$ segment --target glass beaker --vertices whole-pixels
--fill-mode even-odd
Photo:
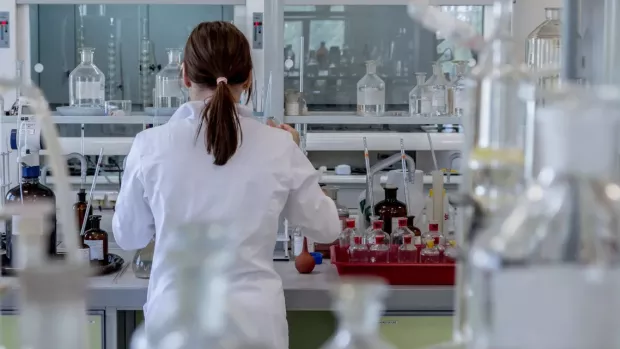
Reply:
[[[156,75],[155,88],[155,108],[177,108],[186,101],[182,89],[181,64],[182,49],[170,48],[172,49],[167,49],[168,59],[168,64]]]
[[[79,65],[69,74],[69,92],[70,106],[92,108],[103,108],[105,99],[105,76],[97,66],[93,63],[94,53],[94,48],[85,47],[80,49],[81,61]]]
[[[376,69],[377,65],[375,61],[367,61],[366,66],[367,70],[365,75],[359,81],[357,84],[357,114],[361,116],[382,116],[385,112],[385,83],[376,73]]]
[[[417,82],[416,86],[413,88],[409,94],[409,112],[410,116],[429,116],[431,109],[431,99],[429,98],[430,94],[427,90],[426,81],[426,73],[420,72],[415,73]]]
[[[132,263],[132,268],[134,275],[138,278],[148,279],[150,276],[153,261],[155,242],[154,238],[147,246],[137,251],[134,256]]]
[[[447,90],[449,83],[446,79],[443,73],[441,65],[438,61],[433,64],[433,74],[426,83],[430,92],[431,98],[431,116],[443,116],[447,114]]]
[[[527,44],[526,51],[527,63],[530,68],[539,69],[549,68],[553,65],[559,66],[561,62],[561,20],[561,8],[545,8],[545,12],[546,20],[532,31],[527,38]],[[559,82],[559,74],[540,77],[539,84],[544,89],[557,87]]]
[[[132,104],[131,100],[109,100],[104,102],[105,115],[112,116],[131,116],[132,108]]]
[[[610,86],[596,90],[570,87],[567,93],[559,98],[545,97],[546,104],[537,115],[537,129],[554,130],[540,138],[540,161],[543,169],[538,177],[516,201],[516,205],[504,219],[491,219],[472,247],[469,256],[471,266],[470,279],[471,291],[469,316],[475,348],[609,348],[618,346],[617,333],[611,329],[617,327],[620,304],[615,302],[620,286],[617,282],[620,268],[620,187],[615,181],[618,143],[617,132],[620,121],[617,111],[620,106],[620,90]],[[576,139],[588,140],[575,143]]]
[[[380,320],[384,309],[383,300],[387,294],[387,288],[383,280],[368,278],[349,278],[341,278],[341,283],[335,285],[331,291],[334,305],[334,311],[338,319],[338,327],[335,333],[320,349],[393,349],[391,345],[381,339],[379,332]]]

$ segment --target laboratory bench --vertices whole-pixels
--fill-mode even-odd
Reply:
[[[133,329],[142,321],[142,307],[146,300],[148,280],[135,278],[130,267],[120,276],[116,274],[90,278],[88,294],[89,323],[91,334],[91,345],[89,349],[125,349]],[[335,321],[330,312],[331,304],[329,293],[330,281],[338,278],[335,268],[328,262],[317,266],[312,274],[302,275],[297,272],[292,261],[286,262],[277,261],[273,263],[282,279],[289,323],[292,349],[311,348],[314,343],[324,340],[334,329]],[[434,343],[436,338],[447,339],[450,333],[451,315],[453,304],[453,287],[435,287],[393,286],[386,300],[386,316],[382,320],[382,326],[393,332],[399,323],[418,328],[429,338],[416,337],[424,345]],[[2,280],[8,287],[2,299],[3,319],[2,331],[5,349],[12,349],[17,336],[17,319],[14,312],[17,307],[16,289],[17,279],[8,277]],[[15,330],[13,334],[5,333],[11,329]],[[309,335],[313,330],[320,334]]]

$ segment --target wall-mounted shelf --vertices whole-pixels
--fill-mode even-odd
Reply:
[[[137,114],[139,115],[125,116],[120,117],[118,116],[66,116],[54,115],[52,116],[54,123],[59,124],[162,124],[167,122],[171,118],[168,116],[160,116],[156,117]],[[17,116],[2,116],[2,123],[17,123]],[[33,115],[24,115],[30,117]]]
[[[398,125],[417,125],[440,124],[461,124],[461,118],[457,117],[422,117],[400,116],[361,117],[351,113],[311,113],[310,115],[298,116],[284,116],[284,122],[290,124],[342,124],[365,125],[385,125],[389,124]]]

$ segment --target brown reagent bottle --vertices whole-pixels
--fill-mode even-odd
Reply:
[[[384,187],[385,199],[376,204],[374,208],[374,214],[384,221],[384,231],[389,234],[392,234],[393,230],[398,227],[397,223],[397,219],[403,217],[407,217],[407,209],[405,204],[397,200],[397,192],[398,188],[394,187]]]
[[[89,218],[90,229],[84,233],[84,244],[88,245],[90,250],[90,259],[92,264],[106,265],[108,262],[108,233],[101,229],[100,228],[101,215],[94,215]]]

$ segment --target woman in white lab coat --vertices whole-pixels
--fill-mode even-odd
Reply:
[[[185,238],[176,228],[188,222],[235,221],[237,229],[231,232],[239,242],[238,257],[229,273],[230,284],[229,303],[244,315],[234,326],[251,339],[268,343],[271,348],[288,349],[288,332],[281,277],[274,269],[272,258],[276,239],[279,218],[282,213],[292,225],[302,226],[306,235],[320,242],[332,242],[338,237],[340,226],[335,205],[320,189],[318,173],[294,141],[296,133],[289,127],[275,128],[264,125],[251,118],[252,111],[238,104],[242,92],[251,88],[252,65],[248,40],[234,25],[226,22],[205,22],[198,25],[190,34],[184,50],[183,79],[190,92],[191,102],[182,105],[168,123],[139,133],[136,137],[129,153],[113,220],[113,230],[117,245],[126,250],[143,249],[155,235],[155,251],[148,291],[147,302],[144,307],[147,332],[150,320],[163,316],[175,298],[176,285],[172,283],[175,270],[165,259],[173,240]]]

